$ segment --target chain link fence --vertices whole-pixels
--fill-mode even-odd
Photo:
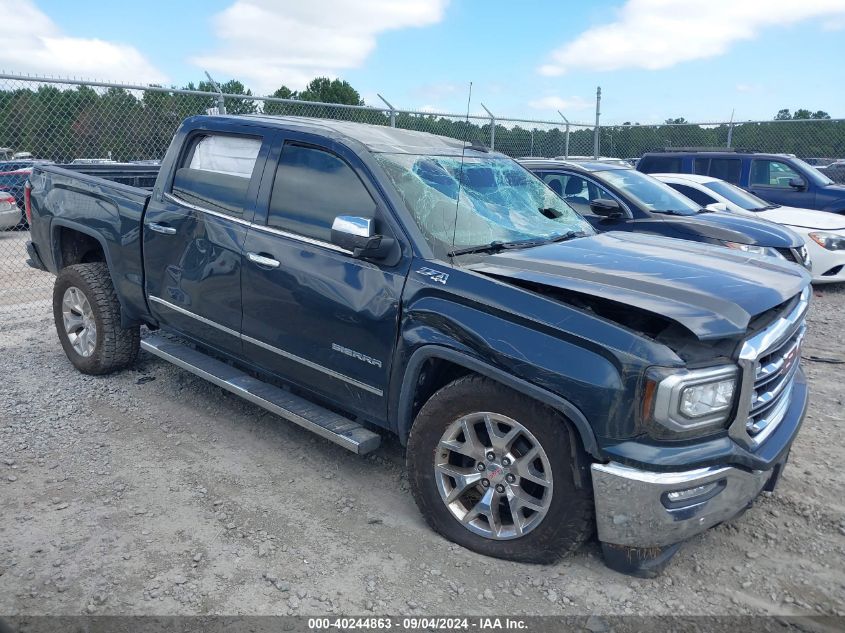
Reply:
[[[224,110],[229,114],[267,114],[330,118],[423,131],[482,144],[513,157],[588,157],[594,154],[595,126],[578,123],[403,110],[386,107],[355,106],[143,86],[0,74],[0,325],[27,313],[48,314],[52,276],[26,267],[28,230],[23,213],[23,191],[34,159],[59,163],[150,162],[161,160],[179,123],[187,116]],[[601,155],[634,159],[649,151],[684,148],[742,148],[793,154],[825,164],[845,155],[845,120],[807,121],[724,122],[602,126],[598,131]],[[839,178],[839,172],[831,167],[830,177]]]

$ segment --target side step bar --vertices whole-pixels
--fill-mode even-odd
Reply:
[[[370,453],[380,445],[380,436],[357,423],[275,386],[253,377],[236,368],[192,348],[158,335],[151,335],[142,339],[141,348],[182,368],[267,410],[358,454]]]

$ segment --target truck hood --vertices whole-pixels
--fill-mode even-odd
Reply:
[[[666,216],[665,220],[672,223],[673,227],[686,234],[697,237],[704,237],[765,247],[784,248],[798,248],[804,243],[801,237],[789,229],[760,218],[743,216],[725,212],[708,212],[690,216]]]
[[[779,206],[775,208],[757,212],[759,216],[770,221],[799,228],[823,230],[840,230],[845,229],[845,217],[829,212],[784,206]]]
[[[751,255],[739,251],[687,241],[640,234],[609,232],[564,242],[505,252],[490,256],[468,268],[477,272],[504,280],[520,281],[597,297],[636,307],[673,320],[685,327],[702,340],[744,336],[750,319],[788,300],[809,284],[809,275],[800,267],[776,258]]]

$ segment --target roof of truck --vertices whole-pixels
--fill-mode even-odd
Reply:
[[[209,118],[232,118],[256,120],[267,126],[298,130],[315,133],[341,140],[351,139],[365,146],[370,152],[379,153],[435,154],[460,155],[464,148],[488,151],[483,146],[425,132],[393,128],[387,126],[336,120],[293,116],[260,115],[243,115],[235,117],[223,116],[215,116]]]

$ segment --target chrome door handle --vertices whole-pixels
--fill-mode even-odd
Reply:
[[[278,260],[268,257],[252,252],[247,252],[247,259],[252,262],[260,266],[271,268],[277,268],[280,266],[280,262]]]
[[[150,223],[147,225],[149,229],[155,232],[167,235],[176,235],[176,228],[156,223]]]

